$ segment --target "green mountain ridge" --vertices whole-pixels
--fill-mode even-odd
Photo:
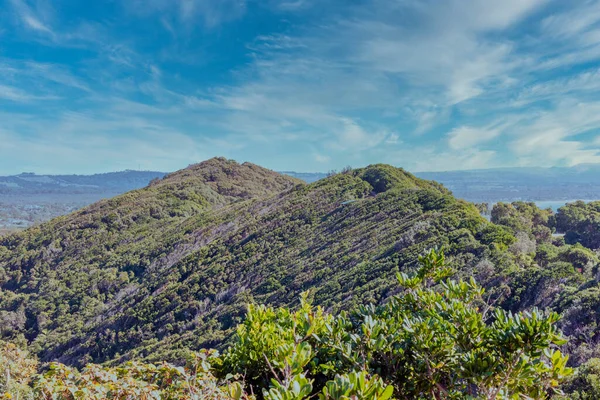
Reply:
[[[230,328],[243,316],[247,302],[254,300],[277,304],[294,303],[300,292],[313,287],[316,301],[328,307],[384,298],[400,265],[415,265],[417,255],[429,246],[444,244],[447,233],[465,228],[471,236],[487,224],[472,205],[455,200],[441,185],[421,180],[399,169],[381,164],[337,175],[309,185],[250,164],[238,164],[222,159],[214,159],[169,175],[147,187],[94,205],[0,241],[1,293],[3,336],[25,338],[44,360],[56,360],[77,365],[90,361],[106,361],[122,355],[158,358],[164,351],[175,358],[178,349],[217,345],[227,338]]]
[[[547,257],[546,264],[515,246],[521,243],[517,232],[534,229],[523,222],[538,220],[519,211],[511,211],[523,226],[496,225],[481,217],[475,205],[457,199],[440,184],[419,179],[403,170],[386,165],[374,165],[337,174],[311,184],[247,163],[241,164],[218,157],[174,173],[141,189],[104,201],[17,234],[0,239],[0,337],[24,343],[43,361],[58,361],[78,367],[88,362],[118,362],[129,359],[179,360],[187,350],[223,346],[245,314],[248,302],[295,306],[302,291],[310,290],[312,300],[333,313],[367,302],[381,303],[397,292],[396,272],[409,272],[417,268],[418,257],[430,248],[444,246],[450,265],[462,276],[474,276],[489,288],[490,301],[514,310],[540,305],[574,313],[582,302],[573,296],[582,284],[591,294],[597,285],[588,275],[553,260],[570,260],[570,246]],[[573,334],[582,330],[568,324],[576,321],[568,318],[564,324]],[[596,316],[583,310],[589,327]]]

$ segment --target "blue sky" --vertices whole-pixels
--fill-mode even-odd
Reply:
[[[0,0],[0,175],[31,171],[42,173],[86,173],[138,168],[169,171],[218,155],[279,170],[319,171],[384,162],[418,171],[484,168],[504,166],[564,166],[600,162],[600,1],[502,0],[159,0]]]

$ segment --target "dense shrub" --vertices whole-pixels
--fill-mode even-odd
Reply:
[[[304,299],[299,310],[293,312],[286,308],[251,307],[246,320],[238,329],[236,342],[222,357],[217,368],[221,376],[233,373],[245,374],[248,388],[255,393],[270,383],[272,387],[265,397],[274,389],[284,394],[293,387],[303,387],[305,395],[324,391],[339,374],[364,373],[394,387],[394,398],[513,398],[522,397],[541,398],[556,392],[559,381],[572,372],[566,366],[567,357],[551,347],[564,342],[555,325],[559,315],[554,313],[544,314],[536,310],[526,313],[512,314],[486,306],[482,296],[485,291],[473,281],[454,281],[445,279],[450,272],[445,265],[443,255],[432,251],[421,259],[423,265],[416,275],[410,277],[404,274],[397,276],[404,291],[381,306],[367,305],[349,314],[330,315],[312,306]]]
[[[211,160],[170,175],[150,187],[107,200],[13,236],[0,238],[0,338],[11,340],[25,339],[41,362],[57,361],[80,368],[89,363],[122,362],[133,360],[182,362],[184,349],[217,348],[222,351],[243,318],[248,302],[284,306],[296,305],[301,292],[311,289],[313,302],[335,313],[368,302],[379,303],[396,291],[395,274],[401,270],[407,272],[418,268],[418,255],[429,247],[447,245],[450,262],[464,275],[477,273],[473,270],[481,259],[488,259],[502,271],[514,262],[500,253],[515,240],[508,228],[495,227],[480,216],[474,205],[456,199],[438,184],[421,180],[400,169],[382,165],[353,170],[307,185],[296,185],[294,180],[250,164],[237,164],[224,160]]]
[[[33,377],[37,371],[37,361],[29,357],[29,354],[19,348],[14,344],[0,341],[0,399],[21,399],[19,400],[33,399],[32,391],[29,385]]]
[[[593,358],[580,367],[576,374],[573,375],[569,382],[565,385],[565,389],[568,394],[567,398],[574,400],[595,400],[600,398],[600,359],[596,358]]]
[[[600,248],[600,201],[596,201],[588,203],[582,201],[578,201],[566,205],[558,209],[556,216],[556,227],[557,231],[565,233],[565,239],[568,244],[580,243],[587,248],[596,249]]]
[[[309,303],[307,294],[303,295],[298,310],[251,305],[245,321],[239,325],[233,345],[221,356],[211,350],[194,355],[184,369],[167,363],[155,364],[128,363],[117,367],[103,367],[91,364],[81,371],[59,364],[51,364],[48,371],[36,377],[33,387],[37,399],[70,400],[132,399],[207,400],[241,399],[292,400],[315,398],[322,400],[362,399],[366,400],[409,399],[452,399],[543,398],[560,392],[559,384],[573,372],[566,365],[567,359],[555,346],[565,343],[556,326],[558,314],[537,311],[513,314],[486,304],[483,289],[472,279],[468,281],[447,279],[452,273],[441,252],[432,251],[420,258],[422,266],[413,276],[402,273],[397,274],[402,291],[381,305],[364,305],[350,313],[329,314]],[[23,362],[19,355],[19,366],[11,376],[30,376],[35,363]],[[13,352],[14,348],[5,348],[2,357]],[[588,385],[587,381],[573,385]],[[11,399],[10,391],[4,396]]]

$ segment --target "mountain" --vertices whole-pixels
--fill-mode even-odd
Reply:
[[[511,236],[482,218],[473,205],[455,198],[439,184],[420,179],[400,169],[385,165],[375,165],[335,175],[308,185],[298,180],[248,163],[240,164],[217,157],[166,176],[146,187],[96,204],[0,240],[0,336],[29,343],[42,361],[58,360],[72,365],[133,358],[178,359],[184,350],[223,345],[245,313],[247,303],[254,301],[280,305],[294,305],[302,291],[309,290],[314,301],[333,311],[370,301],[380,302],[397,291],[396,272],[415,269],[420,253],[433,246],[445,245],[450,262],[465,275],[477,274],[477,265],[483,260],[491,260],[500,269],[509,267],[509,259],[498,250],[507,246]]]
[[[149,171],[127,171],[90,175],[37,175],[33,173],[23,173],[18,175],[0,177],[0,230],[7,229],[23,228],[68,213],[102,199],[112,197],[128,191],[146,186],[151,180],[164,177],[165,173]]]
[[[309,299],[334,314],[369,302],[381,304],[398,292],[397,272],[415,272],[422,254],[433,247],[443,247],[448,265],[462,278],[474,277],[486,287],[486,308],[500,307],[513,312],[539,307],[563,314],[560,326],[571,341],[564,348],[575,367],[600,354],[600,295],[600,262],[597,253],[568,238],[553,235],[557,219],[577,225],[582,217],[591,220],[580,228],[585,230],[594,224],[595,204],[582,215],[583,203],[564,216],[538,208],[532,203],[496,204],[489,221],[481,217],[475,205],[459,199],[439,183],[423,180],[401,169],[379,164],[335,174],[310,184],[252,164],[215,158],[155,180],[148,186],[98,203],[26,230],[0,238],[0,338],[27,345],[44,362],[55,360],[78,367],[90,361],[115,364],[132,359],[180,361],[190,349],[223,348],[231,339],[234,328],[244,317],[249,303],[296,306],[302,292],[309,291]]]
[[[119,192],[126,191],[146,186],[152,179],[164,177],[165,173],[152,171],[138,171],[126,170],[126,171],[89,175],[38,175],[34,173],[24,173],[17,175],[0,177],[0,193],[4,196],[17,196],[23,194],[60,194],[106,192]]]

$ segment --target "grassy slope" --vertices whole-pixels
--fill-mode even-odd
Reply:
[[[250,164],[239,165],[222,159],[215,159],[172,174],[147,188],[101,202],[73,214],[0,240],[0,333],[6,337],[28,339],[43,360],[58,360],[72,364],[105,361],[121,357],[177,358],[181,349],[217,346],[223,342],[244,313],[248,301],[293,305],[300,292],[311,288],[316,302],[334,310],[366,301],[381,301],[395,290],[395,271],[413,268],[420,253],[430,246],[446,244],[456,265],[462,265],[469,274],[481,258],[490,258],[502,265],[502,258],[486,229],[490,226],[471,204],[459,201],[438,184],[420,180],[400,169],[379,165],[338,175],[307,185]]]

